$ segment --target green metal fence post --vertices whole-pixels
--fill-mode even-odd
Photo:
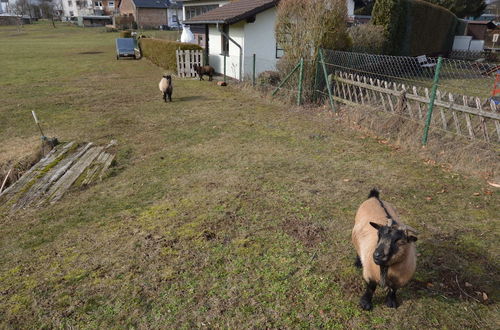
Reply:
[[[330,105],[333,111],[335,112],[335,108],[333,98],[331,91],[330,85],[330,81],[329,81],[326,67],[324,59],[323,51],[320,47],[319,51],[320,59],[322,65],[324,76],[326,83],[327,91],[328,89],[329,101]]]
[[[252,80],[252,84],[255,88],[256,82],[256,54],[253,54],[253,71]]]
[[[315,59],[316,62],[315,69],[314,88],[313,93],[313,101],[316,102],[317,100],[318,83],[319,71],[319,63],[320,59],[319,50]]]
[[[300,61],[294,68],[284,79],[276,88],[273,92],[272,95],[273,96],[278,92],[281,87],[285,84],[292,75],[300,66]]]
[[[427,115],[425,124],[423,137],[422,140],[422,144],[424,147],[427,143],[428,137],[428,133],[431,122],[433,110],[435,100],[437,89],[439,82],[439,77],[442,64],[442,57],[440,56],[437,63],[435,71],[434,79],[431,91],[430,100],[429,102]]]
[[[298,86],[297,105],[299,105],[300,107],[302,100],[303,82],[304,60],[302,57],[300,61],[299,77]]]

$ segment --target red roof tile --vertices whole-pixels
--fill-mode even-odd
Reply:
[[[184,22],[186,24],[213,24],[218,23],[229,24],[233,24],[245,19],[249,18],[259,13],[275,6],[276,6],[279,0],[238,0],[194,17]]]

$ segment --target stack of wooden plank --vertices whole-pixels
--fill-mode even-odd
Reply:
[[[75,141],[59,145],[52,150],[29,170],[17,181],[0,194],[0,208],[9,208],[13,210],[40,206],[47,203],[54,203],[62,198],[65,192],[73,186],[85,186],[104,178],[113,162],[115,155],[111,152],[117,141],[112,141],[106,146],[97,146],[92,143],[76,143]]]

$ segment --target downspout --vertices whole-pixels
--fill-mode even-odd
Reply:
[[[233,39],[227,34],[223,31],[219,25],[219,23],[217,23],[217,28],[221,34],[229,40],[235,45],[239,48],[240,52],[239,61],[239,80],[242,81],[242,67],[243,51],[241,45],[240,45]]]

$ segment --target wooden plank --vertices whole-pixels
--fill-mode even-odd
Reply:
[[[358,92],[359,96],[360,100],[361,100],[361,104],[363,105],[365,104],[364,100],[363,89],[362,87],[358,87],[359,93]],[[359,82],[361,82],[360,76],[358,75],[356,75],[356,80]]]
[[[384,94],[383,92],[379,91],[380,97],[382,103],[383,109],[384,111],[388,112],[388,110],[386,106]],[[377,79],[377,83],[378,87],[382,88],[382,87],[380,79]]]
[[[490,118],[500,120],[500,114],[486,111],[477,110],[477,108],[473,108],[464,103],[464,105],[455,104],[451,107],[457,111],[467,113],[474,115],[480,115],[486,118]],[[401,92],[395,92],[393,89],[375,86],[367,85],[355,81],[349,80],[345,80],[341,78],[340,79],[351,85],[358,85],[362,84],[362,87],[367,88],[373,89],[385,94],[389,94],[395,96],[399,96]],[[414,95],[416,94],[406,94],[407,98],[426,104],[429,104],[429,99],[425,97],[419,96]],[[436,101],[434,106],[440,106],[446,108],[450,106],[450,102],[440,101]]]
[[[466,120],[466,124],[468,129],[469,135],[471,139],[475,139],[475,135],[473,129],[470,116],[469,113],[464,113],[465,118]],[[468,107],[468,100],[466,96],[463,96],[463,104]]]
[[[97,175],[97,174],[102,168],[108,157],[112,155],[104,151],[102,151],[94,161],[88,168],[85,179],[82,181],[81,185],[83,186],[91,184],[96,179]]]
[[[413,108],[412,103],[408,98],[409,97],[406,97],[408,111],[410,118],[414,119],[415,118],[415,114],[413,113],[412,106]],[[409,86],[404,85],[405,90],[407,91],[407,96],[408,94],[409,93],[411,94]],[[413,103],[415,103],[414,101]]]
[[[179,77],[182,77],[182,73],[180,68],[181,68],[180,64],[181,60],[180,51],[179,49],[177,50],[176,51],[177,69],[177,73]]]
[[[358,99],[358,95],[356,87],[359,85],[352,84],[353,93],[355,101],[355,102],[359,104],[360,103]],[[353,74],[350,74],[350,80],[354,82],[355,82],[355,79]]]
[[[371,96],[371,100],[374,105],[378,105],[378,101],[376,92],[370,89],[367,89],[372,92]],[[370,77],[369,79],[370,83],[371,86],[375,85],[375,83],[374,79]]]
[[[347,81],[348,75],[347,73],[345,74],[346,80],[343,80],[346,82],[348,91],[349,99],[349,101],[353,102],[354,100],[352,93],[352,87],[354,86],[348,83],[352,80],[348,80]]]
[[[365,89],[365,100],[367,103],[368,104],[374,104],[374,100],[372,100],[372,98],[371,94],[372,90],[368,89]],[[368,78],[365,76],[364,77],[363,75],[362,80],[366,85],[369,85]]]
[[[483,133],[483,137],[485,141],[490,142],[490,140],[485,119],[483,116],[479,116],[480,124],[481,129]],[[478,109],[478,110],[482,110],[482,106],[481,101],[477,96],[475,99],[475,101],[476,105]]]
[[[346,85],[344,82],[340,82],[342,88],[343,98],[347,100],[347,95],[346,88],[345,84]]]
[[[23,174],[21,178],[12,185],[5,189],[0,195],[0,200],[7,199],[16,194],[25,187],[25,185],[31,182],[38,174],[38,172],[53,162],[57,159],[64,156],[76,143],[72,141],[60,147],[57,147],[53,149],[43,158],[36,164]]]
[[[113,161],[115,157],[115,155],[110,155],[106,160],[99,175],[99,180],[103,181],[102,180],[106,174]]]
[[[445,130],[447,130],[447,121],[446,116],[442,107],[438,107],[439,109],[441,119],[443,128]],[[442,100],[442,95],[440,91],[438,90],[436,93],[436,99],[438,102]]]
[[[103,149],[103,147],[93,147],[84,154],[51,188],[48,193],[48,198],[52,204],[53,203],[59,200],[63,195],[86,169],[99,154]]]
[[[418,112],[418,117],[421,121],[423,117],[421,105],[421,102],[415,99],[421,98],[420,97],[418,94],[418,90],[416,86],[413,86],[413,95],[408,95],[408,98],[413,100],[416,101]]]
[[[391,93],[386,93],[389,103],[389,104],[391,111],[392,112],[394,113],[395,111],[391,96],[393,94]],[[389,85],[387,81],[385,81],[384,84],[386,90],[389,90]]]
[[[455,112],[452,108],[452,106],[449,107],[449,108],[451,112],[453,120],[455,127],[456,132],[458,135],[462,135],[460,124],[456,111]],[[454,103],[454,96],[450,93],[448,97],[450,102],[450,105],[453,105]]]
[[[500,142],[500,122],[498,120],[494,120],[495,127],[496,129],[497,137],[497,141]],[[497,106],[493,100],[490,100],[490,105],[492,113],[497,111]]]
[[[19,209],[31,206],[41,199],[43,199],[46,193],[50,188],[72,165],[80,156],[88,150],[90,143],[77,149],[74,153],[62,159],[51,169],[41,177],[39,177],[29,190],[19,197],[19,198],[12,207],[14,209]]]

